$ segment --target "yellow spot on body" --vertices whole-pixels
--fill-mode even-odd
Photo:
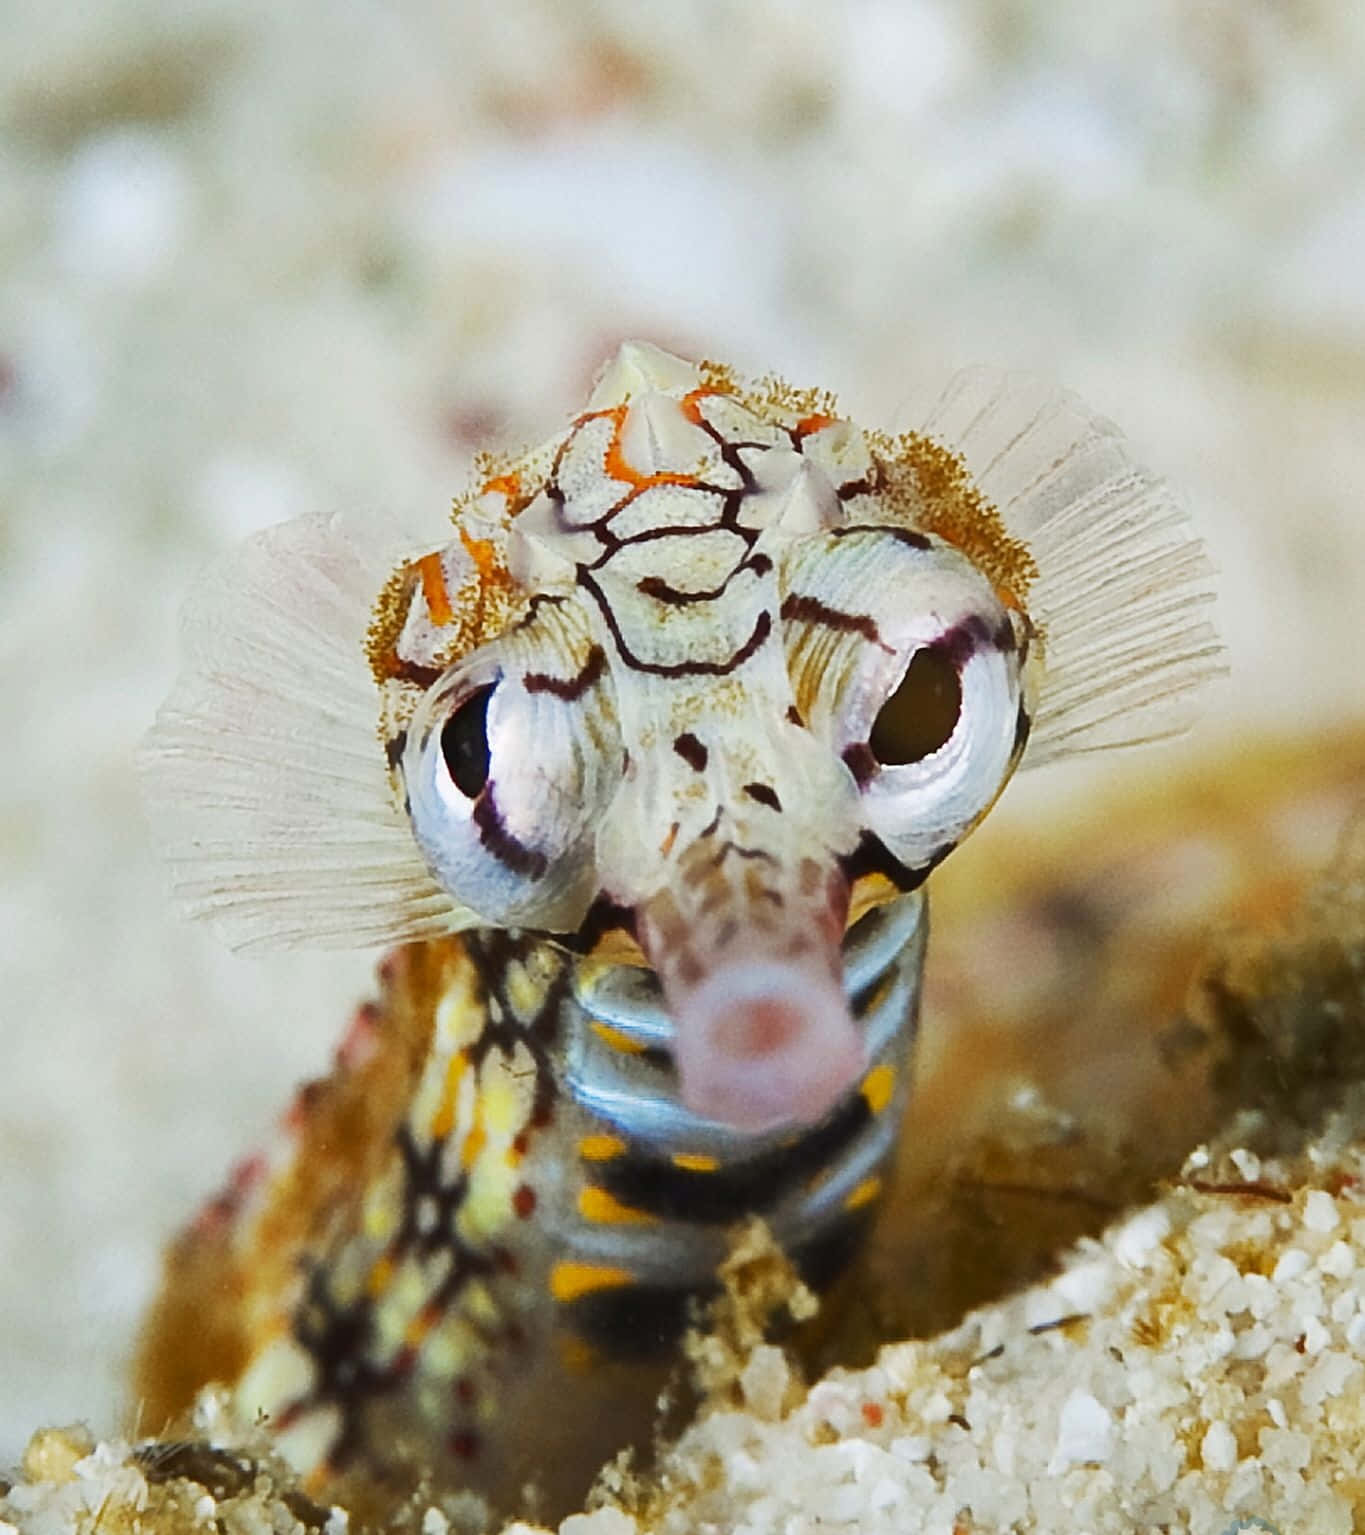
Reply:
[[[594,1019],[591,1025],[594,1032],[613,1049],[619,1052],[629,1054],[641,1054],[648,1048],[642,1043],[623,1032]]]
[[[720,1165],[719,1159],[712,1155],[700,1153],[674,1153],[671,1159],[674,1166],[683,1170],[699,1172],[712,1172],[717,1170]]]
[[[522,1097],[517,1084],[505,1077],[498,1076],[483,1085],[482,1093],[485,1125],[489,1134],[504,1137],[509,1133],[514,1133],[525,1121]]]
[[[539,978],[533,975],[524,964],[514,961],[507,966],[502,977],[503,989],[509,1003],[519,1019],[526,1020],[534,1018],[540,1011],[545,999],[545,988]]]
[[[457,1316],[449,1318],[429,1336],[423,1351],[422,1374],[449,1379],[465,1371],[487,1351],[477,1331],[465,1318]]]
[[[334,1403],[305,1413],[286,1428],[273,1435],[272,1445],[282,1458],[301,1475],[306,1488],[320,1489],[329,1472],[327,1456],[341,1435],[342,1421],[341,1408]],[[249,1422],[254,1415],[243,1413],[244,1420]]]
[[[431,1134],[434,1139],[442,1139],[449,1135],[454,1125],[458,1089],[467,1067],[467,1059],[462,1051],[449,1064],[440,1102],[431,1122]]]
[[[627,1143],[621,1137],[610,1134],[596,1134],[583,1137],[579,1142],[579,1155],[584,1160],[593,1162],[606,1161],[623,1155],[627,1149]]]
[[[374,1264],[369,1275],[367,1288],[371,1297],[377,1298],[383,1294],[391,1282],[395,1269],[394,1260],[386,1254]]]
[[[403,1340],[406,1345],[413,1348],[420,1347],[431,1331],[438,1313],[424,1311],[412,1318],[405,1331]]]
[[[874,1176],[861,1181],[845,1198],[843,1204],[845,1209],[851,1211],[862,1208],[878,1198],[882,1189],[882,1179]]]
[[[481,1089],[476,1091],[472,1107],[472,1120],[462,1146],[460,1155],[461,1165],[466,1170],[470,1169],[483,1151],[487,1141],[487,1133],[484,1117],[485,1095]]]
[[[880,1115],[885,1109],[890,1101],[894,1091],[896,1074],[894,1068],[886,1063],[872,1069],[863,1080],[860,1090],[873,1115]]]
[[[464,1291],[464,1301],[466,1313],[476,1323],[493,1324],[501,1320],[501,1312],[494,1299],[491,1291],[484,1281],[476,1279],[469,1282]]]
[[[397,1231],[402,1211],[402,1200],[398,1185],[401,1177],[395,1166],[378,1182],[372,1186],[365,1199],[362,1216],[362,1224],[365,1237],[377,1244],[386,1243]]]
[[[549,1286],[552,1297],[559,1302],[564,1303],[601,1290],[625,1287],[635,1282],[635,1274],[627,1268],[570,1261],[563,1261],[554,1265],[550,1273]]]
[[[464,1240],[477,1243],[486,1241],[516,1219],[514,1200],[517,1180],[505,1156],[482,1158],[470,1174],[467,1194],[456,1215],[457,1231]]]
[[[436,1007],[434,1020],[436,1040],[453,1050],[473,1044],[479,1036],[484,1025],[484,1016],[476,1001],[471,988],[464,985],[453,985],[444,990]]]
[[[605,1189],[595,1186],[587,1186],[581,1190],[578,1200],[579,1213],[587,1220],[605,1224],[650,1224],[658,1222],[656,1217],[646,1212],[622,1204]]]
[[[508,1141],[527,1128],[533,1112],[537,1070],[534,1058],[523,1043],[517,1042],[509,1055],[496,1051],[486,1059],[480,1073],[479,1087],[482,1119],[489,1136],[501,1141]]]
[[[243,1415],[244,1421],[251,1422],[259,1413],[274,1414],[290,1401],[307,1395],[316,1383],[316,1371],[311,1356],[300,1346],[291,1334],[276,1337],[257,1353],[241,1377],[233,1394],[235,1403]]]

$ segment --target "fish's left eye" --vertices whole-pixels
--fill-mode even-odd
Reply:
[[[916,652],[899,684],[877,713],[868,742],[876,761],[884,767],[917,763],[934,754],[948,743],[961,721],[963,702],[962,683],[952,657],[944,647],[930,645]]]
[[[921,872],[938,862],[990,808],[1017,762],[1029,727],[1023,680],[1028,624],[1022,613],[1007,607],[991,581],[962,551],[931,535],[869,525],[811,539],[793,549],[785,566],[784,641],[798,709],[812,731],[829,742],[856,780],[865,826],[905,868]]]

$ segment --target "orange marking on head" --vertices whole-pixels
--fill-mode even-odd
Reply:
[[[626,461],[621,441],[628,412],[628,404],[622,404],[605,413],[613,419],[613,431],[604,456],[604,470],[609,477],[626,484],[637,490],[668,484],[694,486],[698,483],[695,475],[667,472],[643,474]]]
[[[693,425],[704,426],[704,419],[701,414],[700,407],[701,400],[708,397],[726,394],[730,391],[707,386],[702,386],[688,392],[679,402],[683,414]]]
[[[472,538],[462,529],[457,529],[463,547],[477,568],[481,583],[486,584],[494,580],[500,570],[500,562],[495,548],[491,541]]]
[[[446,585],[440,552],[433,552],[415,562],[421,578],[424,597],[432,622],[440,628],[453,622],[454,615]]]
[[[522,498],[522,491],[520,474],[514,470],[509,472],[493,476],[486,480],[481,488],[481,494],[497,493],[502,495],[509,504],[514,503]]]
[[[802,438],[820,431],[832,424],[837,418],[825,413],[813,413],[803,416],[796,424],[794,430],[798,438]]]

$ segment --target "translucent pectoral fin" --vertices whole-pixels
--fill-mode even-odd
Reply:
[[[442,893],[428,874],[391,785],[378,735],[379,699],[363,650],[374,597],[414,541],[381,521],[367,521],[363,536],[337,516],[318,516],[264,530],[208,570],[185,605],[182,638],[185,667],[142,748],[140,763],[148,816],[172,871],[173,891],[190,915],[207,918],[233,946],[283,947],[304,943],[355,948],[427,937],[468,925],[474,919]]]

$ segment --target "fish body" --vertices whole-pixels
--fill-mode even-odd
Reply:
[[[359,1012],[331,1077],[300,1094],[274,1147],[251,1161],[177,1245],[145,1340],[138,1382],[152,1412],[171,1412],[216,1378],[320,1487],[339,1476],[474,1487],[508,1504],[529,1476],[557,1489],[617,1440],[645,1364],[666,1356],[741,1220],[758,1214],[815,1285],[844,1269],[876,1208],[908,1100],[931,871],[987,813],[1027,749],[1038,759],[1169,731],[1218,665],[1199,546],[1161,484],[1132,466],[1114,430],[1065,399],[978,375],[954,385],[927,426],[895,437],[858,429],[827,396],[692,365],[640,344],[622,348],[582,413],[548,445],[487,471],[433,546],[323,518],[265,533],[204,587],[187,620],[188,669],[152,734],[153,799],[184,900],[239,942],[393,943],[377,1003]]]

